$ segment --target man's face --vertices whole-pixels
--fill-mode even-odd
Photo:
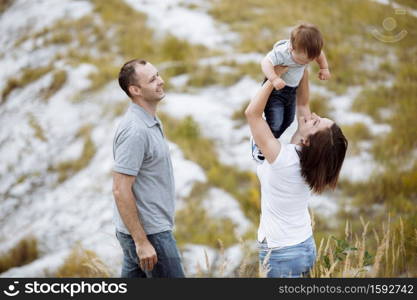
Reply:
[[[142,96],[144,100],[150,102],[159,101],[164,98],[165,94],[163,87],[164,83],[163,79],[160,76],[157,70],[150,62],[145,65],[136,65],[135,70],[136,68],[136,72],[138,79],[138,86],[140,86]]]

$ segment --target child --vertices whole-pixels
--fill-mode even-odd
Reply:
[[[304,74],[304,70],[309,63],[314,60],[318,63],[320,70],[318,74],[319,80],[328,80],[330,77],[327,60],[322,50],[323,46],[323,40],[320,32],[317,27],[311,24],[301,24],[291,31],[290,40],[281,40],[276,43],[271,51],[266,55],[261,64],[265,78],[264,82],[269,79],[275,88],[270,95],[264,111],[265,118],[275,138],[279,138],[286,129],[290,126],[294,119],[296,106],[296,90]],[[262,164],[264,157],[252,139],[252,155],[255,161]],[[310,115],[308,100],[306,103],[297,105],[298,115],[303,116],[308,119]],[[274,67],[280,65],[289,67],[287,72],[280,76],[274,71]]]

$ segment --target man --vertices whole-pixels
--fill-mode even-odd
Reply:
[[[164,137],[161,121],[156,116],[157,105],[165,95],[163,88],[164,83],[157,70],[152,64],[143,60],[135,59],[124,64],[119,73],[119,84],[132,101],[118,128],[113,141],[113,154],[115,162],[113,169],[113,194],[115,199],[114,214],[114,220],[116,228],[116,235],[122,248],[124,256],[121,277],[185,277],[179,254],[172,231],[174,221],[175,201],[173,170],[168,146]]]

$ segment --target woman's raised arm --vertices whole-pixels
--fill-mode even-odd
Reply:
[[[273,136],[272,132],[267,123],[263,118],[262,115],[269,96],[273,89],[272,83],[268,80],[267,80],[251,100],[245,112],[246,117],[250,127],[251,132],[255,142],[269,163],[274,162],[279,153],[281,146],[279,141]],[[279,67],[278,71],[284,73],[286,72],[287,68],[285,67]]]

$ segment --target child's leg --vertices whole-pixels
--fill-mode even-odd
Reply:
[[[283,131],[282,128],[285,118],[284,114],[286,109],[285,105],[287,102],[287,88],[278,91],[274,90],[271,93],[268,99],[264,112],[266,120],[273,134],[277,138],[279,138]],[[252,156],[255,161],[259,163],[263,162],[265,158],[251,137],[251,146]],[[266,77],[262,84],[267,80]]]
[[[285,98],[286,102],[284,105],[283,120],[282,124],[278,132],[277,131],[277,136],[281,136],[285,131],[292,123],[294,121],[296,110],[296,92],[292,92],[287,94]]]
[[[283,98],[286,95],[280,91],[276,91],[274,90],[269,97],[264,111],[265,115],[266,122],[267,122],[275,138],[279,138],[282,133],[282,127],[284,122],[285,106],[285,102]]]

